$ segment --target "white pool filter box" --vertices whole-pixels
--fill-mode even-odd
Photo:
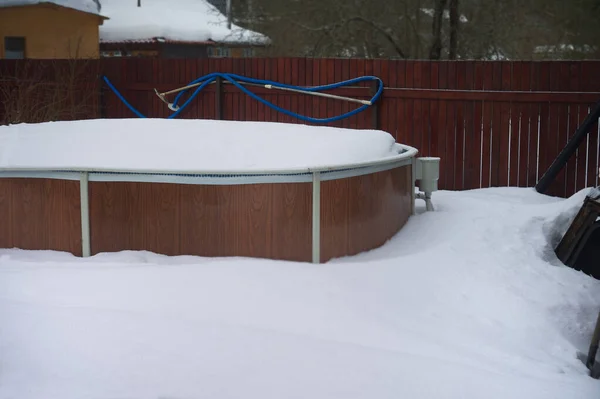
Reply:
[[[430,199],[431,193],[438,190],[438,186],[440,166],[440,157],[420,157],[416,159],[416,179],[418,183],[419,190],[424,193]]]

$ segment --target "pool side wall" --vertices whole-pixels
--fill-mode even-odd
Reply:
[[[241,256],[304,261],[311,261],[311,187],[310,183],[257,184],[241,185],[199,185],[115,182],[90,182],[91,254],[127,250],[146,250],[168,255],[231,256]]]
[[[89,186],[91,254],[129,250],[145,250],[167,255],[239,256],[310,262],[312,258],[312,183],[275,183],[236,185],[197,185],[162,183],[116,182],[92,182]],[[338,257],[352,255],[381,246],[404,226],[410,216],[412,207],[412,173],[411,164],[393,169],[366,175],[321,182],[321,262]],[[1,178],[0,183],[0,248],[67,251],[81,257],[81,226],[79,181],[25,178]]]
[[[401,167],[377,173],[323,182],[321,189],[321,261],[325,262],[332,258],[358,254],[381,246],[401,229],[409,218],[412,212],[412,168],[410,164]]]
[[[79,181],[45,179],[1,178],[0,183],[0,248],[16,248],[28,250],[52,250],[70,252],[78,256],[82,255],[81,232],[80,199]]]

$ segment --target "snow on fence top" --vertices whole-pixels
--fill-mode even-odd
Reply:
[[[10,7],[34,5],[48,3],[54,4],[65,7],[92,14],[101,15],[98,5],[95,0],[0,0],[0,8],[6,7]]]
[[[280,170],[301,169],[377,161],[397,155],[394,137],[384,131],[343,129],[339,128],[278,123],[200,120],[148,119],[104,119],[93,120],[0,126],[0,169],[60,169],[132,171],[193,171],[214,172]]]
[[[137,0],[102,0],[102,13],[110,18],[100,28],[100,41],[105,42],[146,41],[161,38],[167,41],[194,42],[202,42],[211,41],[225,43],[244,43],[265,44],[269,41],[266,36],[240,27],[232,23],[231,30],[227,28],[227,19],[215,7],[203,0],[142,0],[142,6],[137,8]]]

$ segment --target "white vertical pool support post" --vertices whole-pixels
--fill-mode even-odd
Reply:
[[[320,196],[321,198],[320,189],[320,172],[313,172],[312,187],[312,263],[320,263],[320,246],[321,242],[320,237]]]
[[[412,184],[411,191],[412,206],[411,213],[414,216],[416,212],[416,187],[417,165],[417,161],[416,156],[411,159]]]
[[[89,177],[88,172],[82,172],[80,175],[80,199],[81,217],[82,251],[82,257],[88,257],[91,255],[90,234],[89,205]]]

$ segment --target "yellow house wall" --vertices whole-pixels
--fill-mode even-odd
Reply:
[[[38,59],[91,58],[99,58],[99,25],[103,22],[99,16],[48,4],[30,6],[6,8],[0,8],[0,58],[4,58],[4,38],[10,36],[25,37],[25,57]]]

